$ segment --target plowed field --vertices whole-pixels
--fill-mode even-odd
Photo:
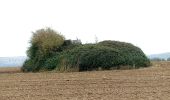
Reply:
[[[62,73],[53,73],[49,72],[37,73],[21,73],[13,69],[12,72],[9,68],[8,70],[0,69],[0,100],[170,100],[170,62],[155,62],[152,67],[139,69],[129,70],[122,70],[100,71],[84,72]]]

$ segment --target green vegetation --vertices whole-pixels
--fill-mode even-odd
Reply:
[[[81,71],[94,70],[96,70],[101,69],[106,70],[114,68],[115,69],[119,69],[121,65],[122,66],[132,66],[129,68],[133,68],[146,67],[150,65],[150,61],[149,60],[145,55],[140,48],[136,47],[131,44],[122,42],[114,41],[102,41],[104,42],[100,42],[97,44],[86,44],[75,48],[69,51],[65,51],[61,54],[62,58],[59,59],[58,67],[59,69],[63,67],[63,62],[64,60],[64,65],[67,70],[73,69]]]
[[[30,42],[31,46],[28,48],[27,55],[29,58],[30,59],[26,60],[22,68],[23,71],[38,71],[44,69],[42,70],[46,70],[46,67],[44,67],[45,61],[52,56],[55,52],[60,51],[60,47],[64,44],[64,36],[63,36],[57,32],[49,28],[45,28],[47,29],[42,29],[38,30],[35,32],[33,32],[33,36]]]
[[[142,67],[140,66],[146,67],[150,65],[150,61],[149,60],[145,55],[141,49],[129,43],[114,41],[105,41],[101,42],[97,45],[109,47],[116,49],[119,53],[120,56],[118,57],[122,59],[118,62],[121,62],[120,65],[128,65],[138,67]]]
[[[129,43],[122,42],[116,41],[103,41],[98,43],[92,44],[84,44],[82,45],[80,40],[64,40],[64,37],[60,34],[49,28],[45,29],[41,29],[35,32],[31,40],[31,45],[29,49],[28,50],[27,54],[29,58],[24,64],[22,68],[22,71],[26,72],[30,72],[30,71],[34,72],[42,70],[46,70],[48,71],[52,70],[63,71],[88,71],[101,69],[104,70],[114,69],[118,69],[122,66],[130,66],[130,68],[135,68],[146,67],[150,65],[150,61],[149,60],[142,51],[141,49]]]

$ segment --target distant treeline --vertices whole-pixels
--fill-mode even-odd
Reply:
[[[156,57],[154,58],[150,58],[151,61],[170,61],[170,58],[165,59],[163,58]]]

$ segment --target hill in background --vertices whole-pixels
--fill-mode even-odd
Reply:
[[[148,55],[148,58],[151,59],[158,58],[163,59],[167,60],[165,59],[170,58],[170,52],[168,52],[166,53],[156,54]]]
[[[21,67],[26,59],[28,58],[24,56],[19,56],[17,57],[0,57],[0,67]]]

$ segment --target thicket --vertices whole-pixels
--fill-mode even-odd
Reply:
[[[101,69],[103,70],[114,69],[118,69],[122,66],[128,66],[132,68],[146,67],[150,65],[150,61],[149,60],[142,51],[141,49],[129,43],[122,42],[116,41],[103,41],[98,43],[92,44],[82,44],[77,39],[76,43],[71,40],[65,40],[65,39],[62,35],[55,31],[49,28],[45,29],[43,29],[39,30],[34,33],[30,43],[31,43],[31,45],[28,49],[27,54],[29,58],[30,59],[26,60],[22,68],[23,71],[26,72],[32,71],[33,72],[44,70],[71,71],[88,71]]]
[[[23,64],[22,70],[26,72],[29,71],[38,71],[44,69],[42,70],[46,70],[46,67],[44,65],[46,60],[52,57],[56,52],[60,51],[61,47],[64,43],[64,36],[63,36],[57,32],[49,28],[45,28],[47,29],[42,29],[38,30],[35,32],[33,32],[33,35],[30,42],[31,46],[29,47],[27,51],[27,55],[29,59],[25,61],[24,66]]]
[[[128,66],[129,68],[133,68],[146,67],[150,65],[150,61],[149,60],[145,55],[140,48],[136,47],[131,44],[122,42],[114,41],[104,41],[97,44],[86,44],[73,49],[69,51],[65,51],[60,55],[62,56],[56,68],[60,70],[64,65],[64,70],[71,70],[75,69],[75,71],[82,71],[104,69],[102,70],[114,69],[118,69],[122,66]]]
[[[109,41],[103,41],[98,44],[98,45],[103,46],[110,47],[116,49],[119,53],[120,57],[118,58],[121,58],[120,63],[121,61],[121,65],[128,65],[138,67],[146,67],[150,65],[150,61],[140,48],[133,45],[129,43],[121,42],[117,41],[113,41],[107,40]]]

